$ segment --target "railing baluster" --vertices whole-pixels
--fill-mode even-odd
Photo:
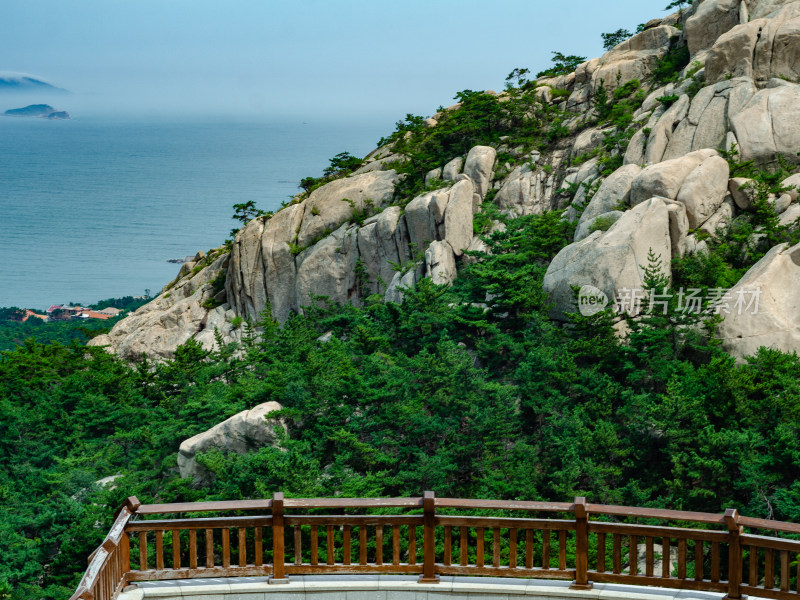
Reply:
[[[695,581],[702,581],[704,578],[704,565],[703,542],[700,540],[695,540],[694,547],[695,576]]]
[[[156,569],[160,571],[164,570],[163,542],[163,531],[159,530],[155,533],[156,539]]]
[[[143,531],[139,533],[139,553],[140,563],[139,570],[144,571],[148,570],[148,562],[147,539],[147,533]]]
[[[597,533],[597,572],[602,573],[606,572],[606,533]]]
[[[758,548],[754,546],[749,546],[749,585],[755,587],[759,584],[758,574]]]
[[[638,537],[635,535],[631,535],[629,538],[629,575],[634,576],[638,575]]]
[[[263,566],[263,528],[260,526],[256,526],[254,533],[254,565],[258,567]]]
[[[560,530],[558,535],[559,539],[559,570],[566,570],[566,530]]]
[[[790,584],[790,567],[789,552],[785,550],[780,550],[781,564],[780,589],[783,592],[788,592]]]
[[[205,529],[206,553],[206,568],[214,568],[214,559],[213,536],[213,529]]]
[[[380,524],[376,526],[376,557],[375,564],[379,566],[383,564],[383,525]]]
[[[621,565],[621,534],[613,534],[613,574],[621,574],[622,570]]]
[[[311,524],[311,565],[318,565],[318,529],[317,525]]]
[[[500,528],[496,527],[493,530],[493,567],[497,568],[500,567],[501,551]]]
[[[678,538],[678,578],[682,580],[686,578],[687,552],[687,544],[685,538]]]
[[[351,549],[351,526],[345,525],[343,528],[343,564],[347,566],[351,565],[352,556]]]
[[[444,566],[450,566],[452,562],[452,526],[445,526],[444,531]]]
[[[123,574],[127,573],[131,570],[130,547],[130,535],[123,531],[120,542],[120,559],[122,567],[121,570]]]
[[[173,569],[181,569],[180,537],[180,530],[172,530],[173,564]]]
[[[542,530],[543,542],[543,566],[542,568],[546,570],[550,569],[550,553],[551,533],[549,529],[544,529],[546,530]]]
[[[765,564],[764,585],[765,589],[774,589],[774,551],[770,548],[765,548]]]
[[[246,541],[246,529],[241,526],[238,530],[238,549],[239,557],[238,563],[240,567],[245,567],[247,564]]]
[[[648,535],[645,539],[645,577],[654,577],[654,538]]]
[[[326,554],[327,564],[331,565],[335,564],[334,543],[334,530],[332,525],[326,525]]]
[[[197,546],[197,530],[191,529],[189,532],[189,553],[190,569],[197,569],[198,565]]]
[[[400,529],[399,525],[395,524],[392,527],[392,564],[396,566],[400,564]]]
[[[298,524],[293,527],[294,547],[294,565],[302,565],[302,527]]]
[[[359,525],[359,561],[361,565],[367,565],[367,529],[365,525]]]
[[[468,566],[468,528],[462,526],[458,529],[460,529],[460,562],[461,566]]]
[[[408,560],[408,564],[413,565],[417,565],[416,556],[416,526],[410,524],[409,529],[409,541],[408,552],[409,556]]]
[[[518,565],[517,559],[518,541],[517,537],[518,535],[518,529],[514,527],[509,530],[509,569],[516,569]]]
[[[719,542],[713,541],[711,547],[711,581],[717,583],[720,581],[720,546]]]
[[[484,545],[485,539],[484,528],[478,527],[476,531],[477,535],[476,546],[476,565],[479,567],[484,567]]]
[[[526,569],[533,569],[534,559],[533,534],[533,529],[526,529],[526,543],[525,564]]]
[[[668,536],[662,537],[662,578],[671,578],[671,540]]]
[[[227,527],[223,527],[221,531],[222,537],[222,566],[226,569],[230,567],[230,531]]]

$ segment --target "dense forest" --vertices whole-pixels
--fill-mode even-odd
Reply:
[[[800,364],[799,357],[764,348],[740,364],[720,349],[713,336],[718,319],[712,310],[689,316],[672,302],[665,312],[628,320],[629,335],[619,337],[619,318],[610,307],[594,315],[571,314],[566,325],[553,322],[542,283],[548,262],[573,239],[574,227],[559,211],[515,218],[501,215],[488,197],[474,224],[488,246],[485,252],[468,252],[453,286],[438,286],[424,279],[397,304],[372,295],[361,306],[337,305],[322,297],[280,327],[266,310],[259,323],[239,320],[243,341],[208,351],[192,340],[179,348],[173,361],[127,363],[73,336],[35,340],[18,331],[0,361],[0,598],[62,600],[70,595],[88,555],[106,534],[114,510],[131,494],[150,502],[268,497],[277,489],[296,496],[404,496],[434,490],[437,495],[563,501],[583,494],[592,502],[713,511],[734,507],[749,515],[800,522]],[[409,115],[384,142],[406,156],[400,204],[426,189],[425,172],[478,143],[550,150],[568,135],[566,111],[540,99],[523,69],[511,73],[506,98],[466,90],[458,95],[461,105],[428,131],[421,117]],[[768,172],[737,161],[733,149],[720,149],[735,173],[757,182],[756,209],[707,239],[709,251],[673,260],[673,284],[704,289],[730,286],[774,244],[798,241],[798,232],[780,225],[767,200],[786,175],[783,164]],[[278,401],[285,426],[278,445],[242,455],[213,452],[198,457],[215,478],[200,490],[177,473],[179,443],[238,412],[268,401]],[[595,123],[608,126],[604,142],[594,152],[605,175],[617,168],[632,133],[631,122],[650,85],[636,80],[595,99]],[[677,45],[655,72],[656,82],[674,81],[689,60],[685,45]],[[360,165],[345,154],[337,156],[323,177],[303,180],[305,192]],[[647,288],[657,290],[667,285],[659,258],[653,257],[645,267]],[[498,163],[513,167],[523,154],[500,153]],[[569,58],[557,53],[555,71],[574,68]],[[257,216],[239,205],[240,221]],[[110,486],[97,482],[117,475]]]

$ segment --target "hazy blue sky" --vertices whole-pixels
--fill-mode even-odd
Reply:
[[[439,104],[448,105],[456,92],[463,89],[500,89],[510,69],[525,66],[535,72],[548,66],[551,49],[591,57],[602,54],[601,33],[623,27],[630,29],[651,18],[664,16],[667,0],[524,0],[371,0],[301,0],[286,2],[267,0],[38,0],[5,3],[0,29],[0,70],[33,74],[76,93],[58,101],[59,107],[83,112],[129,110],[215,114],[251,114],[316,118],[331,116],[394,119],[408,112],[430,115]],[[0,98],[0,109],[14,103]]]

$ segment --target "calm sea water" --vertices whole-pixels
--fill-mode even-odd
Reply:
[[[90,303],[109,297],[144,294],[146,288],[156,292],[174,277],[180,266],[165,261],[221,245],[237,222],[232,220],[232,205],[253,200],[264,210],[273,210],[298,190],[297,183],[304,176],[319,175],[331,156],[345,150],[363,157],[387,129],[386,124],[280,122],[125,120],[83,118],[63,121],[0,117],[0,305],[39,308],[62,302]]]

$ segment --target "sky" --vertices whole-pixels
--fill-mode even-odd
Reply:
[[[408,113],[431,115],[438,106],[452,104],[455,93],[464,89],[502,89],[506,75],[515,67],[529,68],[534,73],[549,66],[552,50],[592,57],[603,54],[600,34],[665,16],[666,0],[572,0],[565,2],[546,0],[292,0],[39,0],[5,3],[0,30],[0,71],[31,74],[74,93],[57,101],[57,108],[86,113],[228,116],[365,119],[399,118]],[[0,98],[0,109],[11,108],[14,102]]]

